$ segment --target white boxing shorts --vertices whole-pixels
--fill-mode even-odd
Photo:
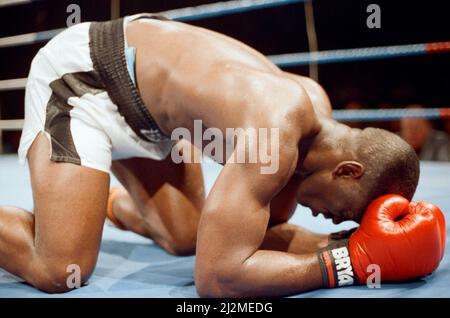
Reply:
[[[175,143],[162,133],[143,102],[128,68],[125,54],[126,48],[125,27],[130,18],[161,18],[146,14],[107,22],[95,22],[78,24],[65,30],[54,38],[38,52],[32,63],[26,87],[25,102],[25,121],[19,149],[19,161],[24,164],[29,149],[37,135],[42,132],[49,138],[51,145],[51,161],[71,163],[95,169],[109,173],[112,160],[140,157],[161,160],[167,157]]]

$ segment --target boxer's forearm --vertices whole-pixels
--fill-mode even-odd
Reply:
[[[303,292],[323,287],[321,271],[317,255],[313,253],[301,255],[297,255],[290,253],[276,251],[258,250],[249,258],[243,263],[236,278],[234,279],[231,287],[232,293],[227,292],[226,295],[232,295],[238,297],[265,297],[284,296]]]
[[[326,246],[329,240],[328,235],[315,233],[297,225],[287,223],[283,223],[269,228],[266,233],[263,243],[260,248],[266,250],[271,250],[287,252],[295,254],[303,254],[317,252],[317,250]]]

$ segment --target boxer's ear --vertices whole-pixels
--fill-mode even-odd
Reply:
[[[334,179],[335,178],[349,178],[358,179],[363,176],[365,169],[363,165],[359,162],[355,161],[342,161],[337,164],[332,173]]]

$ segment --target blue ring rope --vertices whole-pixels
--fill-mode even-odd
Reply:
[[[395,109],[372,109],[350,110],[333,110],[333,118],[339,121],[356,121],[377,122],[382,121],[397,120],[403,118],[421,118],[433,120],[439,119],[443,119],[442,111],[445,110],[450,110],[450,109],[440,108],[416,109],[406,109],[399,108]]]
[[[425,43],[420,44],[399,45],[389,46],[347,49],[335,50],[321,51],[309,53],[297,53],[277,55],[273,55],[268,57],[272,62],[281,67],[308,65],[310,63],[318,63],[320,64],[345,62],[367,60],[392,58],[397,57],[412,56],[426,54],[427,52]]]
[[[264,9],[279,6],[292,4],[306,1],[304,0],[236,0],[234,1],[226,1],[192,7],[171,10],[159,13],[169,18],[181,21],[189,21],[203,19],[231,14],[237,14],[260,9]]]

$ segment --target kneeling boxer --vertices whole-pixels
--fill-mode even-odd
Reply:
[[[395,265],[403,270],[397,275],[388,275],[387,280],[427,274],[435,269],[442,252],[441,232],[431,208],[426,205],[426,217],[416,214],[418,208],[410,207],[402,220],[397,221],[397,200],[388,200],[391,212],[382,220],[374,220],[372,215],[387,214],[376,207],[369,208],[367,218],[362,216],[370,202],[385,193],[399,194],[409,200],[413,197],[419,177],[419,162],[413,150],[396,135],[379,129],[352,129],[331,119],[331,104],[323,89],[310,79],[282,71],[259,53],[240,42],[211,31],[147,14],[106,22],[83,23],[65,30],[42,48],[33,60],[26,88],[25,121],[19,152],[20,159],[29,163],[34,203],[34,215],[20,208],[0,207],[0,267],[21,277],[36,288],[53,293],[71,290],[66,284],[68,265],[77,264],[81,270],[81,281],[86,282],[95,268],[107,207],[112,218],[124,228],[148,237],[170,253],[177,255],[190,255],[196,251],[195,280],[200,296],[268,296],[285,295],[327,286],[343,285],[336,259],[349,257],[346,268],[352,265],[353,281],[362,281],[368,260],[377,262],[387,274]],[[177,128],[182,128],[194,135],[195,122],[201,120],[202,130],[213,128],[225,135],[227,128],[264,129],[278,131],[275,139],[259,140],[258,148],[271,149],[277,144],[277,169],[264,174],[265,162],[259,158],[254,162],[235,163],[230,159],[243,150],[246,159],[252,154],[249,147],[234,147],[206,200],[199,163],[174,162],[169,155],[178,144],[170,137]],[[322,213],[336,223],[346,220],[362,222],[361,228],[351,237],[346,251],[329,248],[328,236],[315,234],[287,222],[298,203],[310,207],[314,214]],[[408,238],[418,237],[420,244],[411,239],[408,251],[433,258],[411,262],[406,251],[391,264],[374,244],[392,244],[393,251],[399,251],[390,231]],[[108,199],[111,170],[125,187]],[[239,145],[246,137],[244,133],[217,141]]]

